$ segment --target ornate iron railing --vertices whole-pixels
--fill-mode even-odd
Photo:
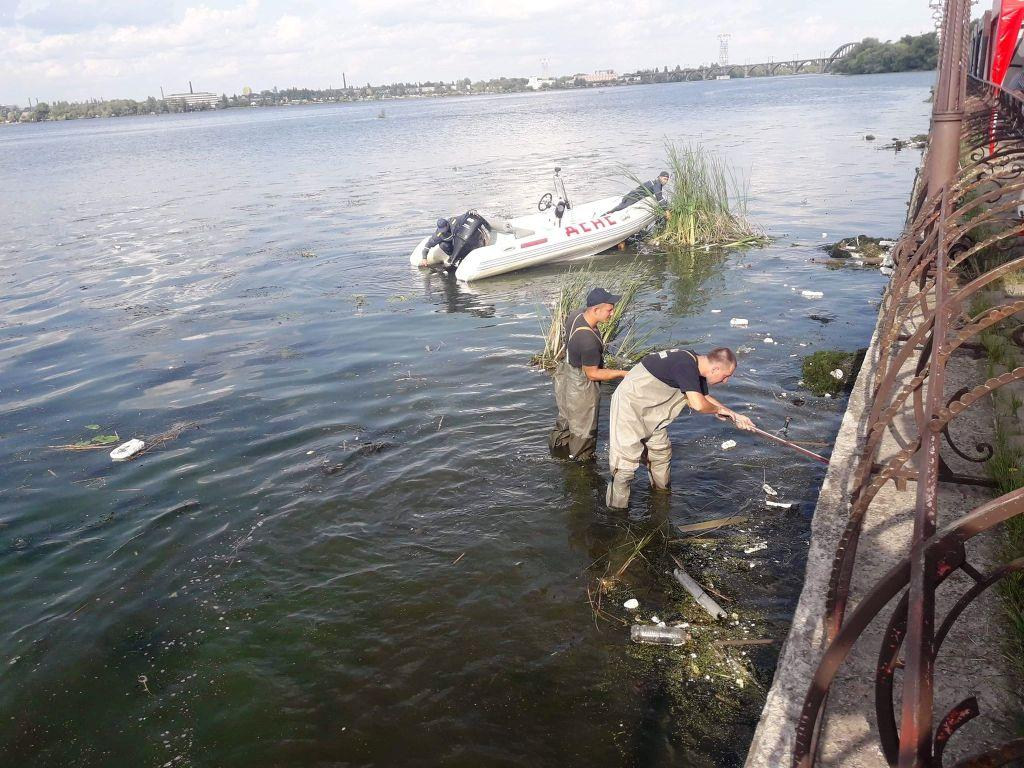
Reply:
[[[983,573],[971,564],[965,544],[974,537],[1024,512],[1024,488],[1002,495],[937,530],[938,482],[985,482],[954,473],[942,456],[943,443],[961,459],[981,464],[993,456],[993,446],[979,443],[972,452],[956,445],[949,426],[974,403],[1012,382],[1024,379],[1022,366],[945,397],[945,371],[950,355],[1004,319],[1024,312],[1024,301],[1009,299],[971,315],[971,299],[1008,273],[1024,269],[1021,220],[1017,210],[1024,198],[1024,103],[1020,96],[975,78],[968,93],[968,44],[969,0],[946,0],[931,137],[905,231],[892,252],[897,265],[880,311],[876,368],[869,384],[867,432],[853,478],[850,515],[836,554],[825,606],[826,647],[808,690],[797,728],[793,766],[813,766],[830,686],[857,639],[895,599],[876,664],[876,723],[881,749],[891,766],[941,768],[944,750],[954,732],[980,713],[977,699],[968,696],[935,724],[933,695],[936,657],[952,626],[976,597],[1005,576],[1024,570],[1024,557]],[[871,503],[889,481],[904,490],[908,481],[916,482],[914,530],[908,552],[847,612],[859,540]],[[935,590],[957,570],[969,576],[971,583],[936,626]],[[959,766],[1000,766],[1024,758],[1024,738],[985,751]],[[879,458],[886,436],[898,447],[894,455]],[[964,268],[987,258],[993,261],[969,272]],[[896,686],[896,669],[902,669],[902,686]]]

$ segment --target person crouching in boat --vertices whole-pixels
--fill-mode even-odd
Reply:
[[[653,197],[662,208],[667,207],[668,203],[665,197],[664,188],[669,182],[670,176],[667,171],[662,171],[656,179],[648,181],[632,190],[622,198],[619,204],[606,213],[611,213],[622,210],[648,197]]]
[[[455,269],[465,256],[471,251],[488,243],[488,221],[475,210],[471,210],[456,217],[438,219],[436,224],[437,228],[435,234],[428,239],[422,251],[421,267],[428,267],[428,253],[435,246],[439,246],[445,255],[445,269]]]
[[[452,225],[455,220],[454,216],[452,219],[444,218],[439,218],[436,223],[436,232],[430,237],[422,250],[422,259],[419,266],[424,267],[428,266],[428,255],[430,250],[436,246],[440,246],[441,250],[445,253],[446,257],[450,257],[453,249],[453,240]]]
[[[558,364],[553,377],[556,403],[558,411],[556,424],[549,436],[549,447],[552,452],[568,451],[569,458],[582,461],[594,459],[601,394],[600,383],[625,377],[628,371],[603,368],[604,345],[596,325],[610,319],[621,296],[614,295],[602,288],[594,288],[587,296],[587,307],[569,314],[565,324],[566,356]]]

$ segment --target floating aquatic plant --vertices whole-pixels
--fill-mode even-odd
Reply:
[[[628,368],[655,348],[649,343],[654,331],[641,329],[635,316],[625,320],[625,313],[633,305],[647,275],[646,269],[636,260],[598,276],[590,263],[574,271],[571,267],[563,277],[555,300],[549,311],[547,321],[541,325],[545,341],[544,350],[533,357],[531,363],[551,371],[566,355],[565,323],[571,313],[584,307],[587,292],[599,284],[611,292],[622,296],[611,318],[597,327],[606,350],[605,363],[608,367]]]
[[[664,225],[649,241],[660,246],[693,247],[698,246],[743,247],[765,245],[771,240],[761,229],[746,218],[747,185],[744,179],[723,159],[699,145],[688,145],[681,148],[671,142],[666,142],[666,153],[672,181],[670,190],[666,192],[668,206],[664,213]],[[643,183],[639,177],[626,169],[625,176],[638,185]],[[647,203],[660,211],[660,205],[651,194]]]

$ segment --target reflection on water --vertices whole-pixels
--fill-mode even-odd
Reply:
[[[6,453],[0,469],[0,666],[0,752],[6,766],[204,765],[739,765],[762,701],[754,686],[719,710],[714,685],[683,686],[647,648],[630,644],[619,605],[597,622],[587,596],[594,580],[619,569],[631,541],[664,537],[669,525],[734,514],[751,516],[744,534],[773,542],[754,556],[687,556],[772,637],[784,635],[798,589],[821,469],[714,421],[688,414],[673,425],[672,493],[652,495],[639,477],[628,514],[610,515],[601,503],[606,454],[591,468],[552,460],[545,439],[555,415],[550,379],[528,364],[542,344],[540,325],[567,266],[552,265],[467,286],[409,267],[407,253],[439,210],[529,211],[559,164],[575,200],[622,192],[621,162],[645,176],[663,166],[663,138],[694,137],[729,156],[751,180],[750,216],[780,238],[767,248],[745,252],[606,253],[592,262],[597,283],[638,257],[648,275],[635,303],[657,344],[749,346],[736,376],[720,395],[770,430],[790,422],[791,439],[820,439],[837,431],[843,403],[795,398],[800,356],[815,349],[866,345],[883,280],[875,270],[830,271],[811,261],[822,236],[898,233],[917,156],[874,152],[861,135],[915,135],[927,126],[929,75],[808,77],[396,103],[382,122],[370,104],[4,127],[0,134],[0,209],[14,225],[0,242],[0,430]],[[199,425],[131,463],[112,465],[105,450],[66,452],[49,448],[116,432],[121,439],[158,436],[180,421]],[[670,597],[668,575],[653,551],[646,566],[626,569],[622,581],[654,610]],[[765,478],[798,507],[784,513],[764,509],[759,490]],[[762,685],[769,683],[777,646],[750,654]],[[826,292],[821,302],[798,298],[808,286]],[[728,435],[741,445],[728,455],[717,448]],[[749,329],[728,326],[734,316],[749,318]]]

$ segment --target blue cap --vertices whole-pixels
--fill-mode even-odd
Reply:
[[[620,300],[622,296],[612,294],[603,288],[598,287],[589,292],[586,299],[588,308],[601,304],[617,304]]]

